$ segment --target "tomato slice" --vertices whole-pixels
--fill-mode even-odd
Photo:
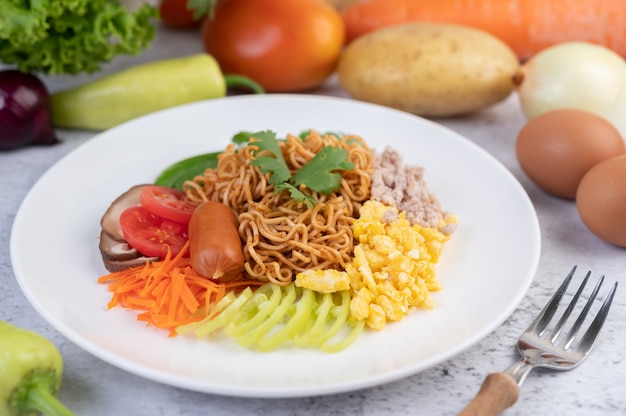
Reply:
[[[140,196],[140,201],[142,206],[151,213],[157,216],[174,221],[179,223],[188,224],[195,209],[197,206],[186,201],[186,195],[183,191],[163,186],[151,185],[147,185],[142,190]]]
[[[187,224],[178,223],[158,216],[151,213],[142,206],[136,206],[125,209],[120,216],[120,225],[125,239],[130,245],[146,256],[165,257],[168,252],[168,246],[171,251],[172,255],[178,254],[188,239]]]

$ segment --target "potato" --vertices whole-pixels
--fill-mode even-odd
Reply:
[[[483,31],[459,25],[428,23],[410,23],[383,28],[357,38],[345,48],[338,65],[339,82],[345,91],[355,99],[384,105],[427,117],[439,117],[459,115],[473,112],[501,101],[508,97],[514,89],[513,77],[520,66],[518,58],[509,46],[493,36]]]

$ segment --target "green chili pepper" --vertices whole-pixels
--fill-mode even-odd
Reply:
[[[186,57],[152,62],[126,69],[71,89],[55,93],[51,95],[52,123],[58,127],[97,130],[107,129],[129,120],[155,111],[191,102],[222,97],[226,94],[228,88],[245,87],[256,93],[262,93],[264,89],[251,79],[238,75],[223,75],[216,60],[208,54],[201,53]]]
[[[42,414],[49,416],[73,416],[72,412],[65,407],[55,396],[60,387],[63,368],[62,356],[56,347],[46,338],[34,332],[16,327],[6,322],[0,321],[0,415],[21,416],[28,416]]]
[[[184,181],[193,179],[195,176],[200,175],[207,169],[211,168],[213,169],[217,167],[218,162],[217,157],[220,152],[214,152],[191,157],[187,159],[182,160],[171,165],[161,172],[156,178],[155,183],[157,185],[165,186],[173,188],[182,189]]]
[[[155,180],[155,184],[179,189],[183,189],[183,184],[186,180],[190,180],[199,175],[203,174],[206,169],[215,169],[218,165],[218,155],[222,152],[213,152],[195,156],[181,160],[169,166],[160,173]],[[240,146],[248,144],[252,133],[243,131],[234,135],[231,140],[236,146]]]

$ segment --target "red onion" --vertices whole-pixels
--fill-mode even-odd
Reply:
[[[49,94],[44,84],[34,75],[14,70],[1,70],[0,75],[0,150],[14,149],[29,144],[42,144],[49,145],[58,143],[51,121],[51,107]]]

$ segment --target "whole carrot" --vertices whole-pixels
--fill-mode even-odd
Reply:
[[[513,49],[521,60],[526,60],[542,49],[560,43],[570,41],[585,41],[599,44],[613,50],[626,58],[626,1],[570,0],[366,0],[351,5],[344,9],[342,13],[346,28],[347,43],[361,35],[386,26],[403,23],[416,22],[428,22],[453,23],[481,29],[499,38]]]

